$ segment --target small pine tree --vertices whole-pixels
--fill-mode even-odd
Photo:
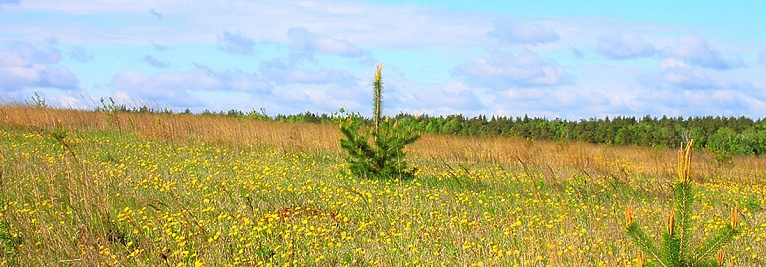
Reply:
[[[413,128],[403,127],[398,123],[382,117],[382,93],[383,88],[382,77],[383,64],[376,65],[373,86],[373,103],[374,127],[360,134],[363,119],[358,115],[350,114],[342,119],[339,127],[342,134],[341,147],[348,152],[346,160],[349,164],[349,168],[352,174],[361,177],[374,177],[410,179],[414,177],[415,169],[408,167],[405,158],[404,148],[419,139],[420,135]]]
[[[692,149],[693,139],[686,144],[686,146],[682,145],[678,153],[678,174],[679,180],[673,185],[673,191],[675,198],[675,211],[666,216],[666,228],[662,235],[662,242],[659,247],[655,245],[652,239],[641,229],[633,218],[634,214],[632,203],[627,206],[626,213],[627,233],[633,239],[640,249],[639,256],[640,266],[644,266],[645,253],[654,260],[651,266],[661,266],[665,267],[676,266],[722,266],[724,259],[721,247],[731,241],[739,232],[737,228],[739,211],[736,206],[731,213],[731,222],[724,227],[717,230],[693,251],[689,251],[689,240],[691,236],[691,229],[692,205],[694,200],[692,182],[689,176],[691,168]],[[714,253],[716,259],[711,259]]]

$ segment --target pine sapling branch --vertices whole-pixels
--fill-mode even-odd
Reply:
[[[722,262],[723,251],[719,249],[732,240],[740,232],[737,228],[739,219],[739,209],[736,205],[732,210],[731,215],[731,222],[724,227],[715,232],[701,247],[696,250],[695,257],[695,264],[708,257],[708,255],[712,255],[713,251],[718,250],[716,257],[719,263]]]
[[[382,74],[383,64],[379,64],[375,66],[375,71],[373,83],[373,99],[374,107],[373,114],[375,122],[375,133],[374,135],[376,139],[380,136],[380,126],[382,110],[382,91],[383,87],[382,80]]]
[[[662,266],[665,267],[670,266],[664,263],[663,258],[658,251],[653,242],[646,234],[643,230],[641,230],[637,223],[633,222],[628,226],[627,230],[628,234],[632,237],[640,249],[645,253],[649,255]]]
[[[736,206],[731,212],[731,223],[719,230],[705,240],[700,247],[695,250],[693,255],[689,250],[689,241],[691,237],[691,228],[692,207],[694,200],[692,183],[690,176],[693,139],[686,144],[682,145],[678,153],[678,180],[672,188],[675,199],[674,212],[669,213],[666,218],[666,229],[662,234],[661,251],[658,251],[652,240],[639,228],[633,218],[632,198],[626,210],[627,233],[636,243],[642,252],[652,256],[660,266],[717,266],[721,266],[724,261],[724,254],[721,247],[732,240],[740,232],[736,229],[738,222],[739,211]],[[715,252],[715,260],[708,259]],[[639,254],[640,262],[642,262],[643,254]]]

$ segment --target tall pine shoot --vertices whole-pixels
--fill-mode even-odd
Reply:
[[[377,64],[375,70],[373,85],[373,112],[374,126],[369,129],[361,129],[364,120],[358,115],[350,114],[341,120],[339,128],[342,134],[341,146],[348,154],[345,159],[349,165],[349,169],[353,175],[366,178],[402,179],[410,179],[414,177],[415,169],[407,166],[404,149],[407,145],[411,144],[420,138],[420,134],[412,127],[404,127],[388,118],[382,118],[382,103],[383,89],[382,74],[383,64]]]
[[[731,215],[731,221],[726,226],[715,231],[693,250],[690,249],[692,207],[694,203],[693,184],[690,178],[693,139],[686,144],[686,146],[682,145],[678,153],[678,179],[672,188],[675,199],[674,212],[668,213],[665,222],[666,227],[661,234],[662,239],[659,246],[642,230],[634,219],[634,210],[631,202],[626,210],[627,234],[633,239],[640,250],[638,258],[641,266],[661,266],[665,267],[688,266],[722,266],[724,262],[724,254],[721,248],[732,240],[740,232],[737,228],[739,211],[737,207],[733,208]],[[651,258],[652,262],[646,262],[646,257]]]

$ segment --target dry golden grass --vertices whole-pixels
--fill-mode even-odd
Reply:
[[[172,142],[194,140],[214,144],[255,146],[262,145],[276,145],[291,149],[316,152],[325,151],[339,152],[339,133],[336,125],[279,123],[214,116],[199,116],[135,113],[117,113],[113,122],[109,122],[107,114],[100,112],[64,109],[44,109],[25,106],[2,106],[0,110],[0,125],[38,130],[54,130],[59,123],[64,129],[75,131],[127,131],[143,136]],[[640,147],[612,147],[589,143],[540,141],[506,138],[469,137],[427,134],[408,149],[413,156],[425,158],[434,157],[444,160],[478,164],[528,165],[542,168],[548,178],[567,177],[576,172],[592,176],[600,174],[611,175],[619,178],[634,173],[655,176],[671,176],[674,169],[675,150]],[[763,158],[751,157],[735,157],[735,169],[717,167],[710,154],[702,152],[694,165],[699,170],[696,179],[704,179],[701,175],[713,173],[720,175],[736,174],[738,170],[766,169],[766,162]],[[608,166],[599,161],[609,161]]]
[[[172,142],[194,140],[215,144],[254,146],[266,144],[270,145],[277,144],[285,147],[292,148],[315,150],[338,149],[339,135],[334,127],[326,125],[278,123],[213,116],[172,115],[164,114],[134,113],[116,113],[112,119],[106,113],[100,112],[64,109],[46,109],[24,106],[5,106],[0,108],[0,125],[38,130],[53,130],[59,125],[67,130],[76,131],[123,131],[133,133],[150,138],[164,140]]]

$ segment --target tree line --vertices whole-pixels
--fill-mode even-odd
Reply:
[[[655,117],[648,115],[642,117],[624,116],[570,120],[523,116],[524,117],[490,116],[480,115],[468,118],[460,114],[443,116],[416,115],[405,113],[401,113],[389,118],[397,121],[404,126],[426,133],[486,137],[514,137],[538,140],[565,141],[581,141],[599,144],[678,148],[681,143],[694,139],[694,149],[703,149],[735,155],[766,155],[766,122],[763,118],[756,120],[743,116],[738,117],[714,116],[675,117],[669,116]],[[340,113],[329,114],[308,112],[290,115],[269,116],[264,109],[246,112],[235,110],[213,112],[208,110],[195,114],[188,109],[177,114],[209,116],[220,116],[291,123],[335,123],[342,117]],[[119,105],[119,111],[130,112],[173,113],[167,109],[129,108]],[[373,118],[362,118],[365,125],[373,125]]]
[[[642,117],[622,116],[574,120],[552,119],[526,116],[520,117],[492,116],[479,115],[469,118],[462,115],[434,116],[400,113],[392,118],[401,124],[426,133],[468,136],[516,137],[537,140],[566,141],[580,141],[601,144],[678,148],[681,143],[694,139],[695,149],[703,148],[718,152],[724,152],[736,155],[766,155],[766,120],[762,119],[754,120],[745,116],[735,117],[717,116],[673,117],[663,116],[659,118],[647,115]],[[337,114],[319,114],[307,112],[301,114],[291,115],[276,115],[272,120],[285,122],[312,123],[328,123],[333,121]]]

